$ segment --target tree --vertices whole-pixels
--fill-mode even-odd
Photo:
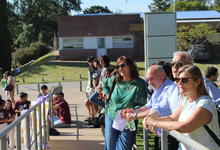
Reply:
[[[5,0],[0,0],[0,44],[1,42],[0,51],[0,67],[2,68],[2,72],[9,71],[10,71],[11,67],[11,53],[10,40],[9,36],[8,21],[7,1]]]
[[[211,35],[216,33],[216,32],[211,25],[205,24],[197,24],[199,25],[194,25],[190,27],[188,26],[182,26],[178,28],[177,33],[177,49],[180,50],[185,50],[190,46],[188,45],[195,44],[200,44],[205,42],[208,41],[208,37]]]
[[[57,34],[57,17],[60,16],[64,16],[69,15],[71,11],[79,11],[81,10],[80,3],[81,5],[81,0],[39,0],[35,1],[31,0],[14,0],[14,3],[12,3],[13,13],[17,15],[18,19],[16,20],[18,21],[16,25],[18,26],[16,33],[18,33],[14,40],[15,44],[15,45],[19,45],[20,47],[24,47],[29,45],[30,43],[34,42],[39,41],[52,45],[54,36],[55,35]]]
[[[208,6],[205,4],[207,3],[200,0],[191,0],[193,1],[187,0],[183,0],[185,1],[176,1],[175,4],[175,11],[184,11],[199,10],[208,10]],[[173,10],[173,5],[170,5],[168,9],[167,10],[167,11],[172,12]]]
[[[152,3],[148,6],[150,10],[150,11],[155,12],[163,12],[167,10],[171,4],[172,2],[172,0],[153,0],[153,3]]]
[[[89,7],[91,8],[87,8],[82,12],[85,14],[90,14],[105,13],[111,13],[113,12],[109,10],[108,7],[96,6],[97,5],[93,6]]]

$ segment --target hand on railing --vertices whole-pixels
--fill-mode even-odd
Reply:
[[[158,135],[156,131],[157,125],[157,121],[154,119],[153,119],[151,115],[149,115],[144,118],[142,123],[144,128],[145,128],[151,132],[156,135]]]

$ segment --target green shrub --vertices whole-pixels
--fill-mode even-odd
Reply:
[[[49,47],[45,44],[41,42],[36,42],[29,45],[31,46],[27,47],[26,47],[17,51],[12,55],[13,61],[13,66],[18,65],[23,65],[29,62],[29,61],[34,60],[50,52],[50,51]]]

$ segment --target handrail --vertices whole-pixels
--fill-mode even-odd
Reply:
[[[190,146],[191,147],[195,150],[209,150],[208,148],[194,140],[190,138],[189,138],[181,133],[175,130],[171,130],[173,131],[169,131],[168,134],[172,136],[182,143],[183,143]],[[162,136],[165,131],[164,137],[165,136],[167,136],[167,131],[163,130],[162,131]],[[167,147],[164,148],[163,146],[162,150],[167,150]],[[168,138],[162,137],[162,139],[166,139]],[[163,142],[168,142],[166,141],[162,141],[161,144],[163,143],[164,144]],[[166,146],[168,145],[166,144],[165,144]]]
[[[30,147],[34,146],[34,149],[37,150],[41,150],[45,147],[47,146],[48,134],[48,133],[45,132],[49,130],[45,129],[48,127],[48,123],[46,120],[47,115],[44,107],[45,107],[45,103],[46,99],[42,97],[36,100],[37,103],[33,105],[30,109],[24,110],[27,112],[25,112],[19,117],[1,131],[0,132],[0,149],[7,149],[6,139],[7,133],[14,128],[16,129],[16,137],[17,141],[16,144],[17,150],[21,150],[21,135],[20,131],[21,123],[24,119],[25,123],[25,129],[24,134],[26,135],[24,141],[24,143],[25,149],[29,150],[33,148]],[[30,136],[30,121],[29,114],[30,114],[33,113],[32,115],[33,119],[33,142],[31,141]],[[38,107],[38,118],[36,112],[37,110]],[[43,113],[41,109],[41,108],[43,105]],[[44,134],[42,135],[42,130]],[[43,121],[43,125],[42,123]],[[43,131],[42,129],[43,127]],[[43,137],[43,141],[42,139]]]

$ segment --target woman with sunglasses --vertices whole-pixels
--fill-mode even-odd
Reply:
[[[208,95],[205,88],[202,74],[198,67],[191,65],[186,65],[179,69],[178,76],[175,80],[178,86],[181,96],[182,104],[176,112],[169,116],[156,118],[146,117],[143,122],[145,127],[150,129],[152,125],[153,127],[160,128],[167,130],[176,130],[182,133],[188,137],[213,150],[219,149],[219,147],[213,139],[205,129],[204,125],[207,125],[216,135],[220,140],[220,132],[219,128],[217,112],[216,107],[212,100]],[[180,142],[180,146],[182,150],[191,150],[191,147]]]
[[[136,131],[125,129],[122,131],[117,130],[112,127],[113,122],[116,116],[116,113],[118,113],[122,110],[127,108],[131,108],[136,109],[146,104],[147,92],[146,84],[144,80],[139,77],[138,70],[136,65],[133,60],[125,56],[120,56],[117,60],[116,66],[117,70],[116,76],[108,78],[103,82],[102,86],[104,95],[108,95],[112,91],[109,102],[106,106],[105,111],[105,150],[131,150],[135,140]],[[114,90],[109,90],[112,89]]]

